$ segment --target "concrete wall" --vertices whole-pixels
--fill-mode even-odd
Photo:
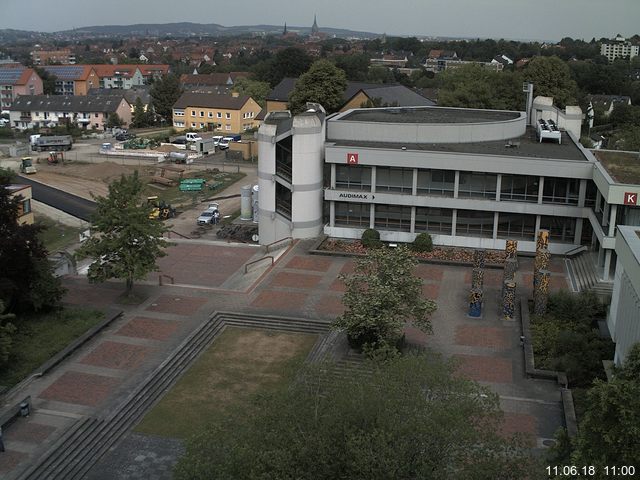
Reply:
[[[558,108],[553,105],[553,98],[549,97],[538,96],[533,100],[532,117],[532,124],[535,125],[538,119],[553,120],[560,128],[572,133],[577,138],[581,138],[581,133],[583,112],[579,106],[567,106],[564,111]]]

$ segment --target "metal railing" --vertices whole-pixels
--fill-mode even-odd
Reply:
[[[244,267],[244,274],[248,273],[248,267],[251,265],[256,264],[264,260],[269,259],[271,260],[271,266],[273,266],[275,261],[274,257],[270,255],[268,256],[262,257],[258,259],[251,262],[248,262]]]
[[[265,245],[265,253],[269,253],[271,247],[285,241],[288,241],[290,245],[293,241],[293,238],[291,237],[285,237],[285,238],[275,241],[269,244]]]

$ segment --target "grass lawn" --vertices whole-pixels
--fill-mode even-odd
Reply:
[[[216,183],[215,189],[209,189],[207,185],[202,191],[196,192],[181,192],[178,186],[170,187],[163,189],[159,189],[152,186],[146,185],[143,191],[143,196],[157,196],[162,200],[174,206],[179,205],[187,205],[191,203],[195,204],[207,198],[211,198],[228,187],[246,176],[246,174],[241,172],[224,172],[202,171],[189,171],[183,178],[200,178],[204,179],[210,184]],[[239,189],[237,193],[241,193]]]
[[[45,231],[40,232],[39,237],[48,251],[52,253],[63,250],[69,246],[79,241],[79,233],[85,229],[78,227],[74,227],[62,224],[40,214],[38,214],[36,223],[46,227]]]
[[[135,430],[140,433],[185,439],[196,433],[218,416],[224,414],[225,408],[232,403],[243,402],[252,394],[264,389],[290,382],[315,342],[318,336],[236,328],[227,328],[201,356],[171,390],[144,418]]]
[[[0,369],[0,385],[11,387],[25,378],[41,365],[89,329],[103,320],[102,312],[95,310],[72,308],[66,308],[61,311],[36,314],[18,318],[12,322],[18,327],[18,331],[13,340],[12,351],[8,364]]]
[[[609,173],[620,183],[640,183],[640,159],[637,153],[616,152],[608,151],[594,151],[596,157],[605,167]]]

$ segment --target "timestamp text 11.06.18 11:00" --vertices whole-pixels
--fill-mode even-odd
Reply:
[[[563,476],[570,477],[583,477],[587,478],[591,476],[596,476],[596,474],[608,476],[615,478],[629,477],[634,478],[636,471],[635,467],[631,465],[615,466],[617,465],[596,467],[597,466],[589,466],[562,465],[558,466],[547,466],[546,468],[548,477],[559,477]]]

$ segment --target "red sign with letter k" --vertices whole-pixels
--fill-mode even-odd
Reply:
[[[629,192],[625,192],[624,197],[624,204],[627,205],[636,205],[637,203],[638,194],[637,193]]]

